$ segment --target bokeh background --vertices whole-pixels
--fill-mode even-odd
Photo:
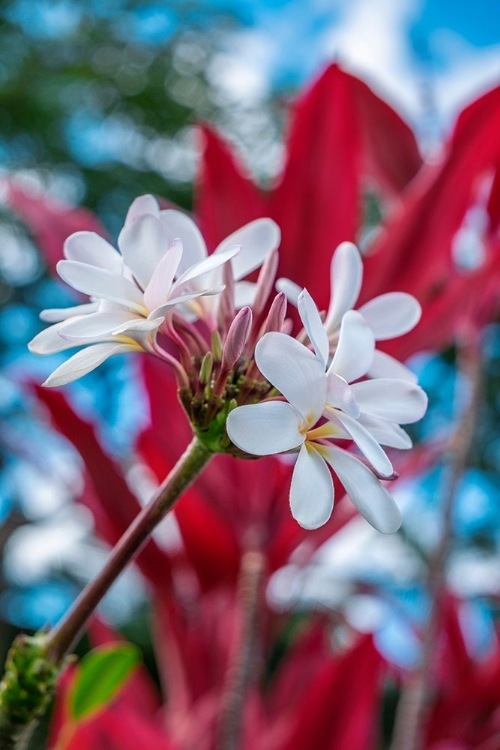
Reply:
[[[317,0],[148,3],[144,2],[19,0],[0,4],[0,178],[8,176],[22,189],[94,211],[113,238],[117,235],[129,204],[138,194],[153,193],[189,210],[192,206],[193,186],[201,145],[196,123],[209,121],[225,136],[255,179],[265,188],[278,173],[283,162],[283,131],[286,108],[293,95],[328,63],[335,60],[366,81],[406,119],[417,135],[424,156],[434,159],[460,110],[475,97],[500,82],[500,14],[496,0],[379,0]],[[54,279],[26,226],[3,203],[0,207],[0,543],[3,561],[0,573],[0,651],[4,652],[17,629],[35,629],[55,622],[105,558],[106,546],[94,536],[92,514],[74,502],[82,486],[82,465],[75,451],[49,428],[25,382],[40,382],[66,355],[37,358],[26,350],[26,343],[41,327],[39,310],[71,303],[71,293]],[[380,648],[399,665],[412,666],[418,652],[413,625],[426,614],[425,563],[440,533],[443,468],[440,463],[397,489],[404,515],[403,531],[392,538],[381,537],[360,518],[329,542],[305,570],[291,565],[274,576],[269,593],[276,606],[318,606],[341,610],[358,628],[374,630]],[[500,572],[500,328],[493,322],[484,332],[485,384],[475,445],[458,490],[453,515],[454,542],[447,568],[448,585],[461,599],[465,635],[474,654],[487,654],[499,614]],[[68,389],[75,409],[98,424],[100,436],[110,453],[129,470],[129,480],[144,488],[148,481],[130,461],[134,437],[148,418],[134,359],[116,358]],[[465,392],[452,347],[440,354],[424,352],[410,361],[430,396],[429,414],[415,430],[415,438],[445,438],[453,429]],[[141,577],[132,569],[116,585],[103,604],[106,617],[151,654],[146,626],[147,596]],[[163,543],[178,544],[172,523]]]

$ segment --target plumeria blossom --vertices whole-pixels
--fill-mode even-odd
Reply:
[[[363,266],[360,254],[356,246],[350,242],[342,242],[331,257],[330,278],[331,297],[324,324],[330,344],[330,348],[334,348],[338,340],[342,320],[345,313],[356,305],[361,289],[363,277]],[[360,307],[359,311],[372,330],[376,341],[383,341],[398,337],[412,330],[421,318],[421,306],[412,295],[402,292],[388,292],[372,299]],[[368,375],[375,377],[400,378],[415,382],[414,374],[393,357],[375,349]],[[297,306],[301,289],[298,285],[288,279],[278,279],[277,288],[285,293],[290,302]]]
[[[272,219],[264,217],[251,221],[228,236],[214,250],[213,256],[218,257],[225,254],[231,248],[237,245],[241,248],[240,252],[231,258],[230,264],[234,285],[235,308],[240,309],[246,305],[252,305],[257,291],[257,284],[243,279],[256,270],[261,267],[268,255],[277,249],[280,243],[280,229]],[[190,267],[202,262],[208,258],[208,250],[204,239],[195,222],[185,213],[172,209],[160,210],[157,200],[151,195],[145,195],[135,199],[128,212],[125,223],[125,228],[145,215],[153,216],[162,224],[170,244],[179,236],[183,246],[183,254],[177,271],[181,274]],[[219,297],[201,294],[186,305],[188,313],[197,318],[203,318],[212,329],[216,328]],[[223,281],[223,263],[221,262],[202,277],[193,278],[190,287],[201,291],[206,287],[218,287]]]
[[[259,404],[241,406],[230,413],[227,422],[228,437],[242,450],[255,455],[266,455],[291,451],[298,452],[290,489],[290,504],[293,516],[305,528],[313,529],[325,524],[333,511],[334,485],[327,464],[331,466],[360,512],[378,530],[391,534],[400,527],[401,517],[396,503],[378,479],[393,476],[393,468],[381,445],[408,448],[412,443],[398,425],[417,421],[425,413],[427,399],[421,388],[407,380],[384,378],[358,382],[368,371],[372,363],[375,341],[373,332],[360,312],[349,310],[342,317],[336,351],[328,367],[329,339],[318,312],[307,293],[298,300],[303,322],[315,349],[316,354],[295,339],[282,333],[268,333],[256,344],[255,359],[259,370],[287,401],[267,400]],[[376,473],[360,459],[330,442],[337,439],[353,439]]]
[[[172,239],[159,217],[149,213],[136,213],[144,203],[149,204],[150,196],[144,196],[133,204],[118,240],[119,252],[102,237],[92,232],[76,232],[65,241],[65,258],[56,265],[62,279],[75,289],[90,296],[91,302],[62,310],[45,310],[41,318],[54,324],[36,336],[29,345],[31,351],[38,354],[48,354],[83,345],[87,346],[58,368],[44,383],[48,386],[63,385],[85,375],[113,355],[142,349],[157,354],[156,335],[170,312],[202,297],[220,293],[225,287],[214,276],[224,264],[236,257],[241,248],[231,240],[218,248],[218,252],[189,263],[189,257],[193,258],[190,235],[187,231],[188,262],[183,243],[177,236]],[[173,210],[168,212],[170,224],[181,230],[184,214]]]

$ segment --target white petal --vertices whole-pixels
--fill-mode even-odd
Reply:
[[[344,378],[334,373],[330,373],[327,377],[327,400],[329,405],[340,409],[345,413],[356,419],[360,416],[360,409],[355,399],[354,394],[351,388]]]
[[[301,449],[293,473],[290,490],[290,504],[292,515],[302,527],[312,530],[324,525],[330,518],[334,501],[334,487],[330,472],[324,460],[312,445],[304,444]]]
[[[165,253],[157,265],[148,284],[145,289],[144,296],[144,301],[148,310],[153,310],[168,302],[174,278],[177,272],[183,253],[183,246],[179,240],[175,240]]]
[[[367,374],[372,378],[387,378],[405,380],[411,383],[416,383],[417,379],[416,375],[398,360],[387,354],[376,349],[374,353],[372,365],[370,367]]]
[[[379,444],[389,447],[400,449],[408,449],[412,447],[412,441],[409,435],[397,424],[378,419],[369,415],[361,414],[358,420],[373,436]]]
[[[328,371],[338,374],[350,383],[365,375],[372,363],[375,346],[373,332],[358,311],[349,310],[343,317],[341,324],[338,345]]]
[[[127,334],[136,332],[147,333],[157,329],[164,321],[164,317],[158,317],[156,318],[150,318],[146,319],[142,318],[131,319],[117,326],[111,333],[116,336],[123,333]]]
[[[238,310],[246,306],[251,307],[255,299],[258,285],[252,282],[240,281],[235,283],[234,292],[234,298],[235,308]]]
[[[181,274],[189,268],[205,259],[208,253],[205,243],[200,231],[192,218],[183,212],[172,209],[168,209],[160,212],[160,220],[163,226],[166,231],[169,244],[171,244],[175,238],[180,238],[183,248],[183,254],[178,273]]]
[[[195,299],[219,294],[224,288],[223,284],[210,289],[191,292],[172,297],[166,304],[159,307],[150,312],[147,319],[151,319],[157,317],[164,317],[168,311],[177,306]],[[200,316],[202,316],[203,312],[200,312]]]
[[[39,317],[42,321],[51,323],[64,321],[72,317],[89,314],[98,310],[98,303],[93,302],[67,308],[53,309],[47,309],[41,312]]]
[[[129,311],[124,310],[120,312],[108,313],[101,313],[99,312],[73,320],[67,321],[60,331],[61,336],[68,341],[73,341],[73,347],[79,343],[75,344],[74,339],[98,339],[102,337],[111,336],[115,329],[125,323],[128,325],[134,320],[145,320]]]
[[[28,344],[29,351],[35,354],[46,355],[72,348],[78,345],[77,343],[68,341],[62,338],[59,332],[66,321],[62,321],[45,329],[35,336]]]
[[[380,475],[388,477],[393,474],[393,467],[388,457],[373,436],[358,421],[335,409],[331,414],[330,418],[337,419],[350,435],[361,451]]]
[[[279,292],[283,292],[287,298],[288,301],[296,307],[298,306],[298,298],[302,290],[302,288],[297,284],[289,279],[285,278],[279,278],[276,282],[276,290]]]
[[[58,262],[57,270],[62,279],[79,291],[92,296],[104,298],[127,306],[142,312],[144,308],[142,293],[133,282],[115,273],[79,262],[63,260]]]
[[[330,271],[331,285],[331,300],[325,323],[327,330],[333,332],[340,324],[343,316],[348,310],[352,309],[357,300],[361,287],[363,272],[361,256],[356,246],[349,242],[343,242],[337,248],[332,258]]]
[[[421,307],[417,300],[411,295],[403,292],[391,292],[377,297],[364,304],[359,310],[372,329],[377,340],[384,340],[393,338],[404,334],[411,330],[418,322],[421,316]]]
[[[238,281],[260,267],[269,253],[278,248],[280,241],[280,230],[278,226],[271,218],[259,218],[245,225],[226,238],[215,250],[216,255],[234,245],[242,246],[241,253],[233,259],[232,264],[234,279]]]
[[[255,352],[256,363],[262,373],[300,413],[308,426],[313,426],[322,414],[326,400],[326,379],[322,364],[314,354],[295,339],[285,334],[272,332],[267,334],[258,342]]]
[[[401,525],[401,515],[399,509],[394,500],[371,471],[360,461],[346,451],[330,446],[322,446],[322,452],[339,478],[352,501],[359,511],[374,528],[384,533],[395,533]]]
[[[59,387],[82,377],[99,366],[103,362],[111,356],[132,351],[137,351],[139,347],[134,345],[107,343],[100,343],[88,347],[80,351],[65,362],[52,373],[42,385],[49,387]]]
[[[159,219],[150,214],[145,214],[138,217],[123,228],[118,239],[118,245],[125,261],[142,288],[146,289],[156,269],[168,248],[168,242],[166,233]]]
[[[64,254],[66,259],[85,263],[117,273],[121,274],[123,267],[123,260],[118,252],[112,245],[99,235],[94,232],[86,231],[79,231],[69,236],[64,243]]]
[[[426,394],[419,386],[409,382],[395,379],[381,378],[376,380],[370,380],[354,384],[352,388],[356,399],[362,411],[367,414],[391,422],[402,424],[407,424],[418,421],[425,413],[428,401]]]
[[[149,194],[146,194],[135,199],[128,210],[125,222],[125,226],[129,225],[131,222],[145,214],[151,214],[154,216],[158,217],[159,213],[159,206],[155,197]]]
[[[233,246],[218,253],[214,253],[195,265],[187,269],[176,281],[176,287],[180,287],[188,282],[198,278],[213,271],[236,256],[241,250],[241,246]],[[216,280],[222,280],[222,274]]]
[[[230,412],[226,425],[228,434],[232,442],[243,451],[256,455],[269,455],[286,451],[296,448],[304,442],[304,436],[300,431],[302,420],[296,411],[288,403],[277,401],[269,401],[253,405],[241,406]]]
[[[326,369],[329,353],[329,342],[327,333],[324,327],[317,308],[310,294],[304,289],[298,297],[298,308],[301,319],[307,334],[314,348],[316,354],[322,363],[324,368]]]

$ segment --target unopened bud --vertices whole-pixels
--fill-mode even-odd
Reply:
[[[211,346],[213,357],[214,362],[220,362],[222,358],[222,343],[221,338],[219,332],[216,330],[212,332],[211,339]]]
[[[199,377],[200,383],[203,385],[207,385],[210,381],[213,365],[213,356],[211,352],[207,352],[204,357],[200,368]]]
[[[261,336],[266,333],[275,331],[280,332],[284,323],[287,309],[287,301],[285,293],[281,292],[275,296],[267,317],[262,327]]]
[[[252,308],[256,318],[262,311],[266,304],[274,284],[278,266],[278,253],[272,250],[267,256],[261,268],[256,285],[256,292]]]
[[[228,373],[235,365],[238,361],[243,351],[250,332],[252,321],[252,313],[249,307],[245,307],[241,309],[232,322],[225,340],[222,355],[222,365],[221,370]]]

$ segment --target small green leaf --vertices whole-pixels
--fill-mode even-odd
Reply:
[[[140,661],[140,654],[137,648],[130,644],[115,643],[106,645],[95,649],[86,655],[79,664],[78,671],[69,698],[69,711],[72,721],[78,721],[88,719],[112,701],[116,694]]]

